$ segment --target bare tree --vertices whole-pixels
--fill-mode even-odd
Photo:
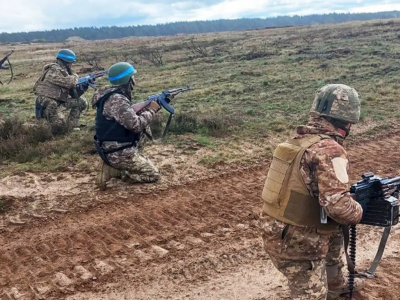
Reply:
[[[203,57],[207,57],[208,55],[207,47],[205,44],[205,42],[201,42],[196,39],[193,37],[188,41],[190,42],[184,42],[184,45],[193,55]]]
[[[141,57],[149,61],[154,65],[158,67],[164,65],[163,58],[163,53],[161,49],[162,48],[152,48],[144,46],[140,46],[137,51],[140,56]]]
[[[101,66],[101,59],[98,55],[92,54],[83,54],[82,57],[85,62],[91,66],[93,70],[102,70],[105,68]]]

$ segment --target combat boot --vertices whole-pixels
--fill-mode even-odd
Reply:
[[[107,164],[103,162],[102,163],[101,168],[97,178],[96,183],[100,190],[106,190],[106,183],[112,178],[121,178],[121,172],[123,171],[114,168]]]
[[[339,298],[339,297],[349,293],[350,291],[349,289],[347,280],[343,279],[343,283],[340,285],[336,286],[332,286],[332,287],[328,285],[328,291],[327,300],[331,300]],[[353,292],[355,292],[361,290],[364,284],[364,279],[360,278],[355,278],[354,281]]]

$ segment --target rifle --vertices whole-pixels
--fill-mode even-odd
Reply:
[[[382,257],[389,234],[392,226],[397,224],[399,220],[399,204],[400,180],[400,176],[389,178],[383,178],[376,176],[371,172],[362,174],[362,179],[350,187],[350,193],[354,196],[356,201],[363,207],[363,215],[360,224],[364,224],[374,226],[384,227],[380,243],[374,259],[369,269],[365,272],[356,272],[354,268],[356,255],[356,225],[350,226],[350,230],[343,225],[343,229],[345,240],[345,245],[348,244],[349,248],[349,255],[346,248],[346,253],[349,269],[348,285],[350,292],[350,298],[351,300],[354,286],[354,278],[356,274],[369,278],[374,278],[376,269]]]
[[[89,76],[80,77],[78,80],[77,87],[78,91],[79,89],[83,89],[84,86],[89,86],[93,88],[94,89],[96,89],[96,87],[94,83],[96,79],[105,75],[107,75],[108,71],[107,70],[102,70],[104,71],[93,72],[88,75]]]
[[[146,107],[153,101],[157,101],[158,104],[165,109],[170,113],[170,115],[174,114],[175,109],[170,105],[169,104],[172,98],[179,94],[183,92],[186,92],[190,90],[190,88],[188,85],[184,88],[180,88],[172,89],[161,92],[161,93],[148,96],[147,100],[142,102],[136,103],[133,106],[134,111],[138,113],[140,112]]]
[[[172,117],[175,111],[175,109],[169,104],[172,99],[180,93],[189,91],[190,87],[188,85],[184,88],[179,88],[167,90],[160,93],[148,96],[147,100],[142,102],[136,103],[133,106],[134,111],[139,114],[145,108],[153,101],[157,101],[159,105],[169,112],[169,117],[163,132],[161,139],[161,141],[164,140],[172,120]],[[152,137],[149,138],[153,141]]]
[[[12,66],[9,60],[9,56],[15,51],[11,50],[9,54],[8,54],[3,58],[0,61],[0,69],[6,70],[10,69],[10,78],[7,84],[9,84],[11,81],[13,77],[13,73]],[[6,66],[3,64],[7,61],[8,62],[8,66]],[[4,84],[1,81],[0,79],[0,84]]]

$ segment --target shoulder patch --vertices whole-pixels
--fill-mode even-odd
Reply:
[[[349,182],[349,179],[347,171],[348,160],[344,158],[340,157],[337,157],[332,159],[333,168],[336,176],[340,182],[345,184]]]

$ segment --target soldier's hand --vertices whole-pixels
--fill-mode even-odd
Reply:
[[[149,109],[151,109],[155,112],[158,112],[161,108],[161,107],[158,103],[157,101],[152,101],[149,106]]]

